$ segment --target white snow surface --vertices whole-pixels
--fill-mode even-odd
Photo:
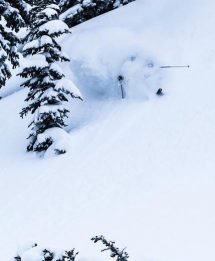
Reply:
[[[60,16],[61,19],[63,20],[68,17],[72,17],[72,16],[77,14],[79,12],[83,10],[81,9],[83,9],[81,4],[76,4],[76,5],[70,8],[62,14]]]
[[[25,44],[23,48],[23,51],[28,50],[26,49],[39,48],[40,46],[40,44],[39,39],[34,39],[36,40],[33,40]]]
[[[59,92],[61,92],[65,93],[65,92],[71,95],[76,98],[79,98],[83,99],[81,92],[79,90],[75,84],[70,80],[66,78],[62,78],[61,80],[57,81],[54,89]]]
[[[47,35],[43,35],[40,40],[40,45],[43,46],[47,44],[53,45],[53,43],[52,38]]]
[[[44,9],[41,13],[44,13],[48,18],[55,17],[53,16],[58,15],[58,13],[55,9],[51,7],[48,7]]]
[[[42,32],[47,32],[48,34],[52,34],[56,32],[59,33],[59,32],[63,32],[67,30],[69,30],[69,28],[63,21],[59,20],[51,20],[44,24],[39,27],[39,31]]]
[[[46,140],[50,138],[53,142],[51,146],[47,149],[44,155],[45,158],[48,158],[56,155],[57,151],[63,151],[68,152],[68,151],[71,147],[71,136],[66,132],[63,129],[59,128],[56,127],[56,128],[47,129],[46,131],[41,134],[38,135],[37,140],[37,141],[34,146],[36,146],[40,143],[42,143],[46,141]],[[43,106],[43,111],[45,106]],[[48,112],[48,107],[47,110]]]
[[[100,253],[100,249],[90,241],[91,236],[103,234],[109,239],[115,240],[120,248],[126,246],[131,260],[140,261],[191,261],[214,260],[215,210],[214,200],[215,194],[215,163],[214,159],[215,143],[214,133],[215,125],[215,84],[214,80],[215,62],[215,18],[214,13],[215,3],[210,0],[138,0],[133,3],[80,25],[72,29],[73,34],[63,39],[64,49],[70,55],[71,63],[62,68],[63,72],[71,77],[83,94],[84,102],[72,98],[70,105],[72,116],[68,121],[71,138],[69,153],[61,156],[42,159],[33,154],[25,153],[25,147],[27,143],[29,116],[23,120],[17,115],[24,105],[25,89],[0,100],[1,119],[0,138],[0,239],[1,245],[0,260],[11,260],[27,242],[35,242],[47,248],[70,249],[74,247],[79,251],[78,261],[105,261],[110,259],[107,253]],[[126,99],[121,100],[116,78],[120,74],[125,74]],[[159,65],[182,65],[191,65],[190,69],[159,69]],[[161,86],[166,94],[161,97],[156,97],[155,92]],[[10,83],[18,84],[16,76]],[[149,61],[153,62],[154,68],[148,67]]]

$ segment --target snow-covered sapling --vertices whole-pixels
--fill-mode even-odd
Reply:
[[[43,253],[44,261],[52,261],[54,258],[54,253],[49,250],[45,249],[44,248]]]
[[[13,258],[17,261],[22,261],[26,260],[26,256],[27,256],[29,261],[75,261],[76,257],[78,254],[79,253],[74,250],[76,249],[73,249],[69,251],[64,251],[64,253],[59,253],[56,251],[52,251],[48,249],[44,249],[35,244],[35,245],[31,247],[22,253],[22,254],[15,257]]]
[[[69,117],[69,111],[65,104],[70,99],[68,97],[82,99],[81,93],[71,80],[66,78],[63,71],[59,65],[59,62],[68,62],[69,58],[62,52],[62,49],[56,39],[62,35],[70,33],[68,26],[63,21],[59,20],[59,6],[55,4],[46,5],[41,3],[40,8],[41,10],[37,13],[34,19],[34,25],[26,38],[27,42],[23,49],[23,55],[26,57],[33,56],[37,57],[33,65],[26,66],[19,75],[22,77],[28,79],[21,85],[28,88],[29,90],[27,97],[25,100],[29,104],[24,108],[23,108],[20,114],[22,118],[28,113],[34,114],[33,120],[30,124],[31,132],[29,136],[30,142],[26,151],[46,152],[52,145],[51,149],[55,155],[66,153],[66,146],[68,134],[65,132],[64,127],[66,127],[65,119]]]
[[[128,261],[129,257],[128,253],[125,250],[125,248],[121,250],[117,247],[116,248],[115,243],[114,241],[110,241],[106,240],[104,236],[100,235],[102,236],[96,236],[91,239],[94,243],[100,242],[106,247],[100,251],[102,252],[105,251],[110,251],[110,257],[112,258],[116,258],[116,261]]]
[[[62,255],[62,258],[57,260],[58,261],[75,261],[76,257],[79,253],[74,250],[76,249],[71,249],[73,250],[67,251],[66,250],[64,255]]]

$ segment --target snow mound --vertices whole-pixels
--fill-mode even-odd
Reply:
[[[54,34],[56,32],[60,32],[62,33],[66,31],[69,31],[69,28],[63,21],[59,20],[52,20],[40,26],[39,31],[42,32],[48,33],[50,35]]]
[[[81,92],[79,90],[75,84],[70,80],[66,78],[62,78],[61,80],[57,81],[55,88],[55,90],[60,92],[62,91],[66,93],[70,93],[71,96],[75,98],[78,98],[83,99]]]
[[[52,128],[48,129],[41,134],[40,133],[37,137],[37,141],[34,146],[36,147],[38,144],[48,141],[46,140],[50,140],[52,141],[52,145],[47,149],[44,155],[45,158],[53,157],[54,156],[68,152],[71,147],[71,136],[66,132],[63,129],[59,128],[55,127],[57,128]],[[43,108],[45,107],[44,105]]]

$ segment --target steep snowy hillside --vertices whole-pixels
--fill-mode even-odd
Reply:
[[[28,119],[20,119],[18,113],[22,108],[26,90],[21,90],[0,100],[0,145],[0,240],[1,244],[0,260],[10,260],[22,246],[29,242],[37,242],[46,247],[70,249],[74,247],[80,252],[78,260],[110,260],[105,253],[101,253],[89,239],[93,236],[101,233],[114,240],[122,247],[126,246],[131,260],[140,261],[191,261],[214,260],[215,210],[214,204],[215,168],[214,154],[215,142],[214,136],[215,122],[214,112],[215,82],[214,78],[215,66],[215,18],[214,13],[215,3],[211,0],[200,1],[196,0],[138,0],[133,3],[80,25],[72,29],[73,34],[63,39],[64,48],[71,58],[71,64],[64,69],[80,88],[84,96],[84,101],[71,101],[72,118],[68,120],[71,133],[71,146],[68,153],[58,157],[43,159],[25,152]],[[126,99],[122,100],[116,78],[120,74],[126,75]],[[189,64],[191,69],[160,69],[158,65],[180,65]],[[4,94],[11,94],[18,80],[14,78],[9,82],[11,90]],[[155,95],[156,89],[163,87],[165,94],[162,98]],[[155,63],[152,69],[145,66],[151,62]]]

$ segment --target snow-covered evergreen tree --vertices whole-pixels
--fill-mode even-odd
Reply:
[[[16,31],[17,33],[20,28],[21,27],[25,26],[25,23],[18,9],[12,6],[14,5],[10,4],[10,1],[0,0],[0,12],[1,16],[3,16],[6,21],[6,26],[11,29]]]
[[[10,70],[8,66],[7,61],[10,61],[13,67],[14,68],[18,66],[19,64],[18,62],[17,45],[19,42],[19,40],[14,33],[15,32],[13,31],[18,32],[19,28],[24,26],[26,24],[25,23],[20,14],[18,10],[10,5],[7,1],[0,0],[0,88],[5,85],[6,81],[11,75]]]
[[[16,8],[19,12],[27,27],[31,26],[30,25],[30,12],[32,8],[31,5],[24,0],[8,0],[8,1],[12,7]]]
[[[99,15],[103,14],[119,7],[127,4],[136,0],[60,0],[60,4],[62,8],[65,12],[62,16],[63,20],[71,27],[86,21]]]
[[[82,2],[81,0],[60,0],[60,1],[59,3],[62,9],[62,11],[64,11],[71,7],[72,7]]]
[[[4,27],[0,24],[0,88],[5,85],[7,79],[11,77],[11,74],[8,66],[6,63],[7,58],[10,53],[11,55],[11,50],[8,39],[9,39],[11,35],[5,31]],[[12,55],[11,58],[15,56],[13,55]],[[0,17],[1,19],[1,15]]]
[[[29,112],[35,115],[34,116],[33,120],[30,124],[31,128],[31,132],[29,137],[30,142],[26,150],[31,151],[44,152],[51,146],[51,153],[60,154],[65,153],[66,149],[63,142],[68,134],[63,130],[66,125],[65,120],[68,116],[69,111],[63,103],[68,102],[69,97],[82,99],[81,94],[73,82],[66,78],[59,65],[58,62],[66,62],[70,60],[62,53],[60,44],[55,40],[60,36],[70,32],[68,27],[63,21],[59,20],[59,7],[55,4],[45,4],[49,1],[44,1],[44,3],[39,6],[40,11],[36,15],[34,22],[34,26],[26,38],[27,43],[23,49],[23,55],[28,56],[32,55],[40,58],[38,64],[35,61],[33,66],[31,65],[25,68],[19,75],[24,78],[29,78],[22,85],[30,89],[26,101],[28,104],[21,112],[21,117],[24,117]],[[41,60],[41,55],[45,59]]]

